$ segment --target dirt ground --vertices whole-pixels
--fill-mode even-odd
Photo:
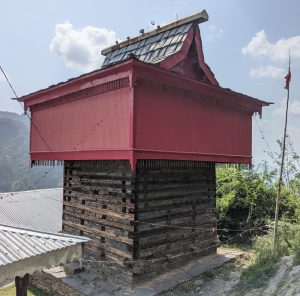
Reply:
[[[266,285],[258,289],[254,289],[248,288],[248,290],[242,289],[239,284],[242,271],[249,263],[252,257],[251,253],[246,253],[234,261],[227,262],[219,268],[213,270],[205,273],[195,279],[181,283],[171,290],[170,290],[159,295],[162,296],[194,296],[198,295],[207,296],[225,296],[229,295],[236,296],[285,296],[300,295],[300,265],[293,266],[293,256],[284,256],[279,263],[279,267],[276,273],[266,284]],[[15,290],[13,286],[0,290],[0,296],[8,295],[6,296],[15,295]],[[29,295],[48,295],[35,288],[36,289],[30,289]],[[104,295],[109,295],[112,293],[107,293]],[[91,295],[96,295],[92,293]]]
[[[182,283],[170,291],[161,294],[161,296],[192,296],[196,295],[211,296],[225,296],[229,295],[236,296],[285,296],[300,295],[300,265],[296,266],[293,266],[293,256],[287,256],[282,258],[279,264],[279,268],[277,272],[264,287],[257,289],[242,290],[239,285],[241,273],[243,269],[247,264],[247,258],[228,263],[213,271],[207,272],[194,280]]]

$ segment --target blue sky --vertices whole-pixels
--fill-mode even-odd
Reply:
[[[209,15],[209,21],[200,25],[206,61],[215,74],[221,86],[259,98],[274,102],[273,106],[264,109],[262,120],[257,120],[272,150],[276,149],[276,139],[282,137],[283,123],[283,101],[286,95],[284,88],[284,76],[287,71],[287,47],[291,48],[292,58],[291,109],[288,129],[294,143],[295,150],[300,154],[300,87],[298,83],[300,79],[300,22],[298,14],[300,10],[300,2],[296,0],[283,1],[275,0],[257,0],[245,1],[239,0],[181,1],[177,0],[127,1],[93,1],[89,0],[83,1],[20,1],[0,1],[0,33],[1,47],[0,64],[6,71],[18,94],[23,95],[78,75],[101,66],[102,59],[100,55],[101,48],[109,45],[117,39],[125,40],[127,36],[135,37],[141,27],[147,31],[152,28],[151,21],[154,20],[156,25],[169,23],[176,20],[176,14],[180,18],[206,8]],[[0,75],[0,109],[20,113],[21,109],[19,105],[10,99],[13,95]],[[264,151],[268,149],[261,137],[255,119],[253,125],[253,154],[255,163],[268,158]]]

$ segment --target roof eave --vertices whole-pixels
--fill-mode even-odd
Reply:
[[[16,100],[23,103],[25,101],[33,99],[38,96],[42,95],[47,94],[50,92],[58,89],[61,88],[61,89],[74,83],[75,84],[79,81],[96,77],[99,75],[104,76],[109,74],[117,69],[121,71],[126,70],[129,65],[130,64],[132,59],[130,59],[121,63],[112,65],[111,67],[97,69],[93,71],[86,73],[76,77],[71,78],[66,81],[58,83],[28,94],[22,96],[18,98],[13,98],[11,99]]]
[[[244,98],[245,99],[255,102],[263,107],[266,106],[273,104],[272,102],[269,102],[249,96],[232,90],[228,88],[223,88],[218,85],[214,85],[208,84],[202,81],[196,80],[193,79],[188,77],[177,74],[178,73],[171,72],[163,68],[157,66],[150,63],[146,63],[135,59],[134,62],[137,66],[145,67],[149,67],[153,69],[154,70],[163,72],[169,76],[180,77],[180,78],[190,82],[193,83],[209,88],[218,90],[226,93],[230,93],[237,97],[239,96]]]
[[[24,102],[24,100],[28,100],[40,95],[47,93],[59,87],[65,87],[71,83],[75,83],[83,78],[91,78],[98,73],[102,73],[110,70],[114,71],[115,69],[122,68],[126,65],[128,65],[132,63],[138,65],[143,66],[148,68],[148,67],[156,71],[161,71],[171,76],[181,77],[182,79],[190,81],[194,83],[198,83],[204,86],[211,88],[215,88],[221,90],[225,92],[229,92],[238,96],[242,96],[243,97],[251,100],[255,102],[263,107],[274,103],[262,100],[252,97],[246,95],[241,93],[236,92],[230,89],[223,88],[219,86],[209,85],[206,83],[192,79],[187,77],[183,77],[178,74],[169,71],[152,64],[146,63],[133,58],[130,59],[125,61],[111,66],[107,68],[97,70],[72,79],[62,83],[48,87],[48,88],[40,90],[31,94],[23,96],[24,97],[19,98],[19,101]]]

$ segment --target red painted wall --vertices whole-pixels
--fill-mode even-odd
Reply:
[[[39,130],[50,147],[52,152],[66,153],[83,151],[90,152],[97,150],[115,149],[117,150],[130,148],[130,125],[132,98],[132,93],[131,88],[127,87],[87,98],[32,112],[32,120]],[[49,152],[50,150],[40,136],[34,127],[31,127],[31,153],[39,158],[37,153]],[[52,155],[51,159],[63,159],[58,155]],[[71,155],[65,159],[70,159]]]
[[[103,70],[94,72],[48,89],[26,96],[24,104],[32,110],[32,120],[39,132],[31,125],[31,160],[58,160],[129,159],[133,168],[137,159],[160,159],[191,160],[236,163],[251,163],[251,117],[254,112],[260,112],[264,102],[215,86],[190,79],[163,69],[133,60],[129,60],[123,64]]]
[[[227,155],[227,159],[230,163],[235,156],[241,156],[251,159],[251,114],[244,113],[235,109],[201,101],[201,99],[179,96],[173,96],[143,87],[136,88],[135,115],[135,148],[145,150],[165,151],[189,153],[203,154]]]

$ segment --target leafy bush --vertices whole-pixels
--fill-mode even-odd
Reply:
[[[217,170],[217,202],[218,228],[225,229],[244,230],[268,224],[270,220],[274,220],[275,208],[275,200],[277,192],[276,171],[271,169],[265,164],[264,164],[255,169],[250,170],[241,168],[235,168],[219,167]],[[279,216],[293,222],[298,221],[300,210],[300,200],[294,187],[289,189],[283,186],[282,190]],[[219,233],[221,240],[226,238],[232,234],[223,231]]]

